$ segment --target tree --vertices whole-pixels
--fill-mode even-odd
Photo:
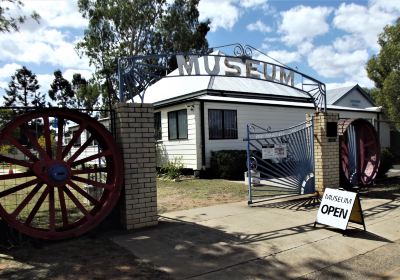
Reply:
[[[55,101],[59,108],[60,107],[74,108],[77,106],[76,102],[75,93],[70,82],[64,78],[61,71],[57,69],[54,73],[54,78],[53,82],[50,86],[50,90],[48,92],[49,96],[51,100]]]
[[[369,78],[374,81],[376,89],[372,90],[371,93],[377,104],[383,106],[386,113],[390,120],[400,122],[400,88],[399,89],[400,81],[400,19],[398,19],[394,25],[385,27],[383,31],[379,36],[378,42],[381,47],[380,52],[369,60],[366,68]],[[400,123],[396,124],[400,128]]]
[[[95,65],[97,78],[102,81],[111,103],[115,102],[118,83],[117,78],[117,58],[123,56],[130,56],[142,54],[152,54],[164,52],[198,50],[208,48],[207,41],[205,37],[209,29],[209,22],[199,23],[197,7],[199,0],[177,0],[169,4],[164,0],[78,0],[78,7],[83,16],[89,20],[89,24],[82,41],[76,45],[81,54],[86,54],[89,58],[91,65]]]
[[[77,104],[78,108],[85,108],[89,113],[98,107],[99,103],[99,98],[101,93],[101,89],[100,84],[96,83],[94,79],[88,81],[84,78],[79,73],[73,74],[72,87],[75,92],[77,100]]]
[[[22,107],[43,107],[45,104],[45,100],[44,96],[40,93],[38,91],[40,87],[37,78],[35,74],[34,74],[24,66],[20,69],[16,70],[15,74],[11,77],[11,81],[8,86],[8,89],[5,90],[6,94],[3,98],[5,102],[5,106]]]
[[[40,16],[34,11],[30,16],[22,15],[14,15],[10,13],[10,8],[13,7],[19,10],[23,7],[22,1],[18,0],[0,0],[0,32],[4,33],[13,31],[19,31],[20,24],[24,23],[28,18],[32,18],[37,22],[39,22]]]

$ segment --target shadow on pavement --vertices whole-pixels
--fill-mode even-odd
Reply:
[[[133,279],[171,279],[168,274],[159,270],[155,269],[153,265],[143,262],[131,253],[112,242],[106,236],[95,237],[85,236],[65,241],[51,242],[37,241],[37,244],[30,243],[26,243],[22,246],[11,249],[0,249],[0,279],[16,280],[29,279],[77,279],[81,280],[108,279],[118,280]]]
[[[275,202],[271,201],[268,201],[260,202],[256,204],[252,204],[251,207],[272,208],[286,209],[290,210],[301,211],[308,211],[319,207],[321,201],[319,197],[313,196],[314,197],[309,197],[305,198],[301,197],[293,199],[282,201]]]

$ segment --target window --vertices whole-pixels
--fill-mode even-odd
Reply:
[[[73,145],[75,147],[80,147],[81,145],[81,135],[79,135]],[[73,136],[74,137],[78,132],[77,130],[72,132]]]
[[[209,139],[238,139],[237,128],[237,110],[223,110],[209,109],[208,112],[209,137]]]
[[[188,131],[187,114],[187,110],[185,109],[183,110],[168,112],[168,132],[169,140],[183,139],[187,139],[188,137]]]
[[[351,102],[351,106],[354,107],[360,107],[360,105],[361,101],[359,100],[351,99],[350,102]]]
[[[155,112],[154,115],[154,121],[155,135],[155,139],[157,140],[161,140],[162,138],[161,121],[161,112]]]

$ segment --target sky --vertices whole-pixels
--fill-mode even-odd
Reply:
[[[200,20],[211,19],[211,29],[207,36],[210,47],[215,47],[235,43],[248,44],[262,51],[275,59],[325,83],[328,89],[358,84],[363,87],[373,88],[373,82],[368,79],[365,68],[366,63],[373,55],[378,53],[380,48],[377,42],[378,36],[386,25],[394,24],[400,13],[400,0],[358,0],[348,1],[326,0],[200,0],[199,6]],[[36,74],[43,93],[47,92],[52,81],[54,71],[60,69],[66,78],[71,80],[74,73],[80,73],[85,77],[89,78],[94,69],[90,66],[87,58],[78,54],[75,49],[75,44],[82,39],[87,22],[80,14],[77,8],[76,0],[23,0],[25,6],[19,12],[29,14],[33,9],[41,15],[40,25],[30,19],[22,25],[19,32],[0,33],[0,97],[17,69],[25,66]]]

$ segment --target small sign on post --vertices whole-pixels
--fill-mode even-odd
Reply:
[[[262,146],[262,159],[282,159],[287,157],[287,148],[286,144],[268,144]]]
[[[344,190],[327,188],[324,193],[318,212],[316,220],[313,227],[315,227],[317,223],[323,224],[338,228],[343,230],[347,229],[348,222],[352,222],[363,225],[365,231],[366,229],[360,201],[358,193],[345,191]]]

